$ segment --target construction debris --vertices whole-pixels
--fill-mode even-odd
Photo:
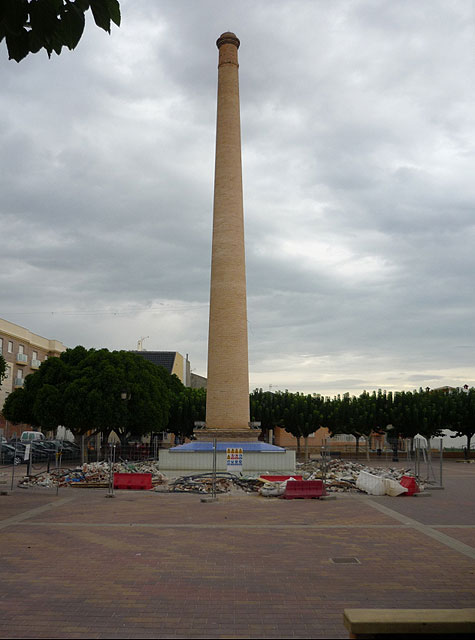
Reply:
[[[187,476],[180,477],[169,483],[169,492],[210,494],[213,493],[213,473],[200,473]],[[237,476],[231,473],[225,472],[216,472],[215,493],[227,493],[231,491],[233,487],[241,489],[248,493],[257,492],[264,482],[257,477]]]
[[[30,476],[25,476],[19,481],[18,486],[25,487],[31,487],[35,486],[46,487],[67,486],[79,488],[108,488],[110,476],[110,465],[108,461],[99,462],[87,463],[72,469],[60,468]],[[140,462],[119,462],[113,463],[112,473],[152,473],[152,487],[168,483],[168,478],[158,470],[158,461],[142,461]]]
[[[212,474],[198,474],[190,476],[185,476],[175,479],[169,486],[169,492],[192,493],[199,493],[208,494],[213,492],[213,479]],[[232,480],[227,477],[220,477],[221,474],[217,474],[215,482],[215,493],[227,493],[231,490],[232,484]]]
[[[381,467],[372,467],[359,463],[346,460],[332,460],[325,462],[320,460],[316,460],[308,463],[297,463],[299,469],[304,471],[305,480],[324,479],[327,492],[342,493],[369,493],[364,487],[364,474],[368,474],[373,477],[395,481],[399,483],[402,477],[406,475],[411,475],[411,469],[399,469],[391,467],[387,468]],[[394,495],[396,491],[396,485],[387,481],[384,486],[386,486],[388,495]]]
[[[268,497],[278,497],[284,494],[287,482],[293,480],[277,480],[273,482],[258,476],[239,476],[225,472],[217,472],[213,489],[213,473],[196,473],[170,480],[158,469],[158,461],[122,462],[113,463],[113,473],[152,473],[152,489],[158,492],[175,493],[216,494],[228,493],[235,489],[240,489],[248,493],[256,493]],[[361,463],[343,460],[313,460],[306,463],[297,463],[299,472],[305,480],[323,480],[328,493],[372,493],[378,495],[397,495],[406,491],[400,484],[401,477],[412,475],[409,469],[370,467]],[[108,461],[85,464],[74,468],[60,468],[30,476],[23,477],[18,483],[18,487],[47,487],[108,488],[110,480],[110,466]],[[420,491],[425,488],[419,484]]]

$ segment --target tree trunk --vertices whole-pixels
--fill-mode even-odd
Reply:
[[[370,439],[368,435],[366,438],[366,454],[367,460],[369,463],[370,459]]]
[[[465,458],[467,461],[470,457],[470,451],[471,439],[472,435],[467,435],[467,446],[465,452]]]
[[[308,437],[307,435],[304,439],[304,450],[305,462],[308,462],[309,457],[308,446]]]
[[[358,459],[359,449],[359,442],[360,436],[355,436],[356,440],[356,444],[355,451],[356,459]]]
[[[300,445],[300,436],[296,436],[297,444],[297,457],[301,456],[300,455],[301,450]]]

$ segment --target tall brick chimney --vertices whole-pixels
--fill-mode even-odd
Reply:
[[[238,65],[238,49],[240,42],[234,33],[226,32],[219,37],[216,44],[219,50],[216,148],[213,226],[209,324],[206,425],[208,436],[223,439],[252,437],[255,433],[250,429],[247,316],[241,153],[240,116]]]

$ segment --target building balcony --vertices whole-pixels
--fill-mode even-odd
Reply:
[[[28,363],[28,357],[26,354],[18,353],[17,352],[16,359],[16,363],[20,365],[27,365]]]
[[[14,382],[14,388],[22,388],[24,384],[24,379],[22,378],[15,378],[13,382]]]
[[[39,368],[42,363],[40,360],[36,359],[32,359],[31,364],[32,365],[30,365],[32,369],[39,369]]]

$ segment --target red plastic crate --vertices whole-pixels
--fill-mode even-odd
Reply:
[[[293,478],[295,480],[302,480],[302,476],[300,475],[260,475],[261,478],[270,482],[282,482],[288,480],[289,478]]]
[[[314,480],[310,481],[291,481],[287,483],[285,492],[283,496],[285,499],[306,498],[318,498],[327,495],[323,480]]]
[[[407,496],[411,496],[415,494],[420,492],[420,489],[416,482],[415,478],[411,476],[403,476],[400,481],[400,484],[408,489],[408,491],[401,495]]]
[[[152,473],[114,473],[114,489],[123,490],[148,490],[152,488]]]

